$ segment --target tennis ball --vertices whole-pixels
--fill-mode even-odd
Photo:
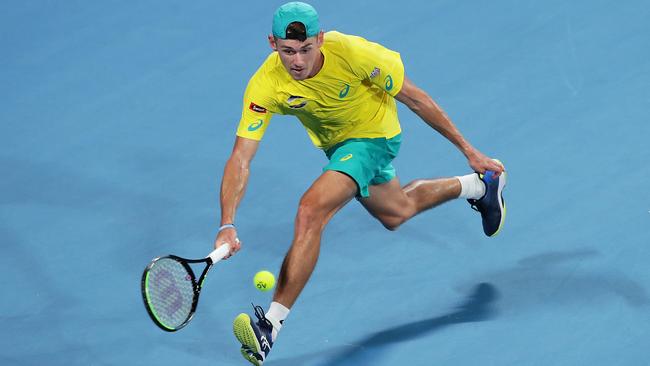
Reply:
[[[257,289],[261,291],[268,291],[274,288],[275,284],[275,278],[273,274],[268,271],[264,270],[256,273],[254,277],[254,284]]]

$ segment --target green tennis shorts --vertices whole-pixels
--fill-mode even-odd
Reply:
[[[323,171],[331,170],[341,172],[351,177],[357,184],[359,189],[357,197],[369,197],[369,186],[388,182],[396,176],[395,169],[390,162],[397,156],[401,143],[401,134],[389,139],[381,138],[354,138],[346,140],[324,151],[329,160],[329,164],[324,167]]]

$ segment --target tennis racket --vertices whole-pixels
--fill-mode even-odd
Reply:
[[[155,324],[163,330],[170,332],[178,331],[190,322],[196,310],[200,293],[205,279],[212,266],[226,256],[230,249],[230,245],[226,243],[213,251],[204,259],[187,259],[172,255],[155,258],[145,269],[141,281],[141,290],[146,310]],[[205,263],[205,267],[198,280],[189,264],[197,263]]]

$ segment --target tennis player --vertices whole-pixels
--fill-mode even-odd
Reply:
[[[234,332],[241,345],[242,355],[253,364],[260,365],[265,361],[292,306],[307,282],[317,262],[323,229],[335,213],[354,198],[389,230],[395,230],[404,222],[421,212],[453,199],[464,198],[481,214],[484,233],[488,236],[496,235],[503,225],[506,210],[502,195],[506,180],[503,164],[481,153],[466,140],[441,108],[422,90],[406,77],[400,54],[362,38],[333,31],[323,33],[316,10],[310,5],[299,2],[290,2],[278,8],[273,16],[272,33],[268,38],[273,50],[250,80],[244,94],[242,113],[232,154],[226,164],[221,187],[221,223],[214,247],[228,243],[232,244],[231,255],[240,249],[235,226],[235,213],[247,186],[250,165],[273,114],[295,115],[305,128],[314,145],[323,150],[328,160],[321,174],[301,198],[296,217],[293,241],[280,270],[277,288],[267,313],[259,306],[254,306],[256,321],[246,314],[240,314],[234,321]],[[420,179],[401,186],[391,161],[397,156],[402,138],[395,99],[404,104],[425,122],[457,147],[476,173],[441,179]]]

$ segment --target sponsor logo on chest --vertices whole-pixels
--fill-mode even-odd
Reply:
[[[287,100],[287,103],[291,109],[300,109],[306,106],[308,101],[304,97],[300,96],[291,95]]]

